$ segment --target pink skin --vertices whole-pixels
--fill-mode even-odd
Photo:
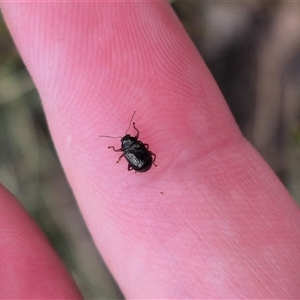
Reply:
[[[15,42],[36,84],[41,96],[55,145],[86,222],[98,248],[126,297],[133,298],[296,298],[300,296],[300,213],[294,201],[264,161],[241,135],[214,81],[195,48],[168,4],[151,2],[135,3],[117,3],[91,2],[87,3],[2,3],[3,13]],[[45,245],[44,239],[9,194],[2,192],[1,196],[7,204],[0,211],[1,217],[6,216],[0,232],[6,232],[7,239],[1,238],[2,249],[16,249],[18,257],[10,255],[1,264],[0,292],[3,297],[11,294],[16,284],[5,280],[9,271],[2,265],[11,264],[10,259],[17,265],[17,271],[26,272],[25,283],[20,284],[20,295],[30,295],[32,283],[37,273],[50,278],[56,268],[61,275],[61,268],[53,251]],[[128,172],[126,160],[122,159],[119,164],[114,164],[120,155],[107,148],[110,144],[119,148],[120,140],[98,138],[99,135],[123,136],[136,109],[135,121],[142,141],[150,144],[150,150],[157,154],[157,167],[144,174]],[[71,287],[66,276],[58,284],[56,278],[36,288],[41,293],[51,293],[49,286],[59,288],[64,285]],[[45,253],[56,262],[50,270],[31,256]],[[37,249],[29,247],[33,242],[43,244]],[[14,211],[19,212],[21,218],[16,218]],[[27,272],[29,263],[34,272]],[[9,227],[17,228],[12,233]]]
[[[8,191],[2,186],[0,186],[0,285],[0,299],[77,299],[81,297],[67,271],[43,234],[26,212]]]

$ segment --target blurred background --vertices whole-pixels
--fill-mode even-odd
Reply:
[[[234,116],[243,134],[262,155],[298,203],[300,203],[300,23],[300,3],[281,1],[253,1],[249,2],[195,1],[171,1],[173,8],[207,64],[223,93]],[[70,271],[86,299],[123,299],[122,295],[101,258],[87,230],[57,157],[47,126],[37,91],[11,39],[1,15],[0,16],[0,163],[0,181],[15,195],[44,231]]]

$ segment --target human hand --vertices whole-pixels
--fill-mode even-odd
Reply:
[[[168,4],[148,3],[2,3],[3,13],[15,41],[40,93],[54,141],[63,166],[96,245],[127,298],[296,298],[299,294],[299,211],[292,199],[270,169],[241,135],[213,79]],[[0,296],[12,295],[16,298],[50,297],[71,298],[80,297],[78,292],[52,250],[32,222],[6,191],[1,190],[2,243],[1,248]],[[135,120],[141,133],[141,139],[150,144],[151,150],[157,154],[157,167],[144,174],[128,173],[126,161],[115,164],[116,154],[105,149],[112,142],[97,137],[101,134],[123,135],[133,111],[137,111]],[[42,280],[43,284],[36,286],[37,280]]]

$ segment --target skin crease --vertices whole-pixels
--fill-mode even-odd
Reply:
[[[241,135],[211,75],[168,4],[163,2],[123,3],[1,3],[2,11],[13,38],[38,88],[56,148],[85,220],[98,248],[126,298],[297,298],[300,294],[300,217],[298,207],[268,166]],[[124,136],[134,110],[135,120],[142,141],[150,145],[150,150],[157,154],[157,167],[143,174],[127,171],[127,164],[124,159],[118,164],[114,164],[120,155],[107,148],[110,144],[119,149],[120,139],[99,139],[99,135]],[[10,211],[3,226],[16,226],[20,236],[26,235],[29,241],[43,242],[40,232],[35,229],[29,234],[31,227],[17,225],[28,220],[22,211],[22,219],[12,218],[13,211],[21,210],[8,193],[2,192],[1,199],[6,203],[13,202],[5,211]],[[4,249],[13,249],[20,243],[12,238],[1,239]],[[33,264],[36,271],[49,277],[49,270],[35,260]],[[7,296],[11,292],[3,279],[8,275],[2,267],[0,285],[6,285]],[[29,247],[18,247],[21,257],[27,258]],[[23,295],[30,295],[32,285],[23,283]],[[20,271],[28,267],[25,259],[18,262]],[[48,285],[42,285],[39,293],[50,293]],[[58,284],[70,286],[67,278]],[[6,259],[1,265],[11,263]],[[49,248],[49,256],[55,256]],[[36,274],[27,272],[28,277]]]

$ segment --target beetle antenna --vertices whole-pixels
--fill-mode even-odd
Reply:
[[[103,135],[98,136],[100,137],[113,138],[123,138],[121,137],[115,137]]]
[[[125,134],[127,134],[128,130],[129,130],[133,120],[134,116],[136,112],[135,110],[130,121],[130,123],[128,129],[127,129]]]

